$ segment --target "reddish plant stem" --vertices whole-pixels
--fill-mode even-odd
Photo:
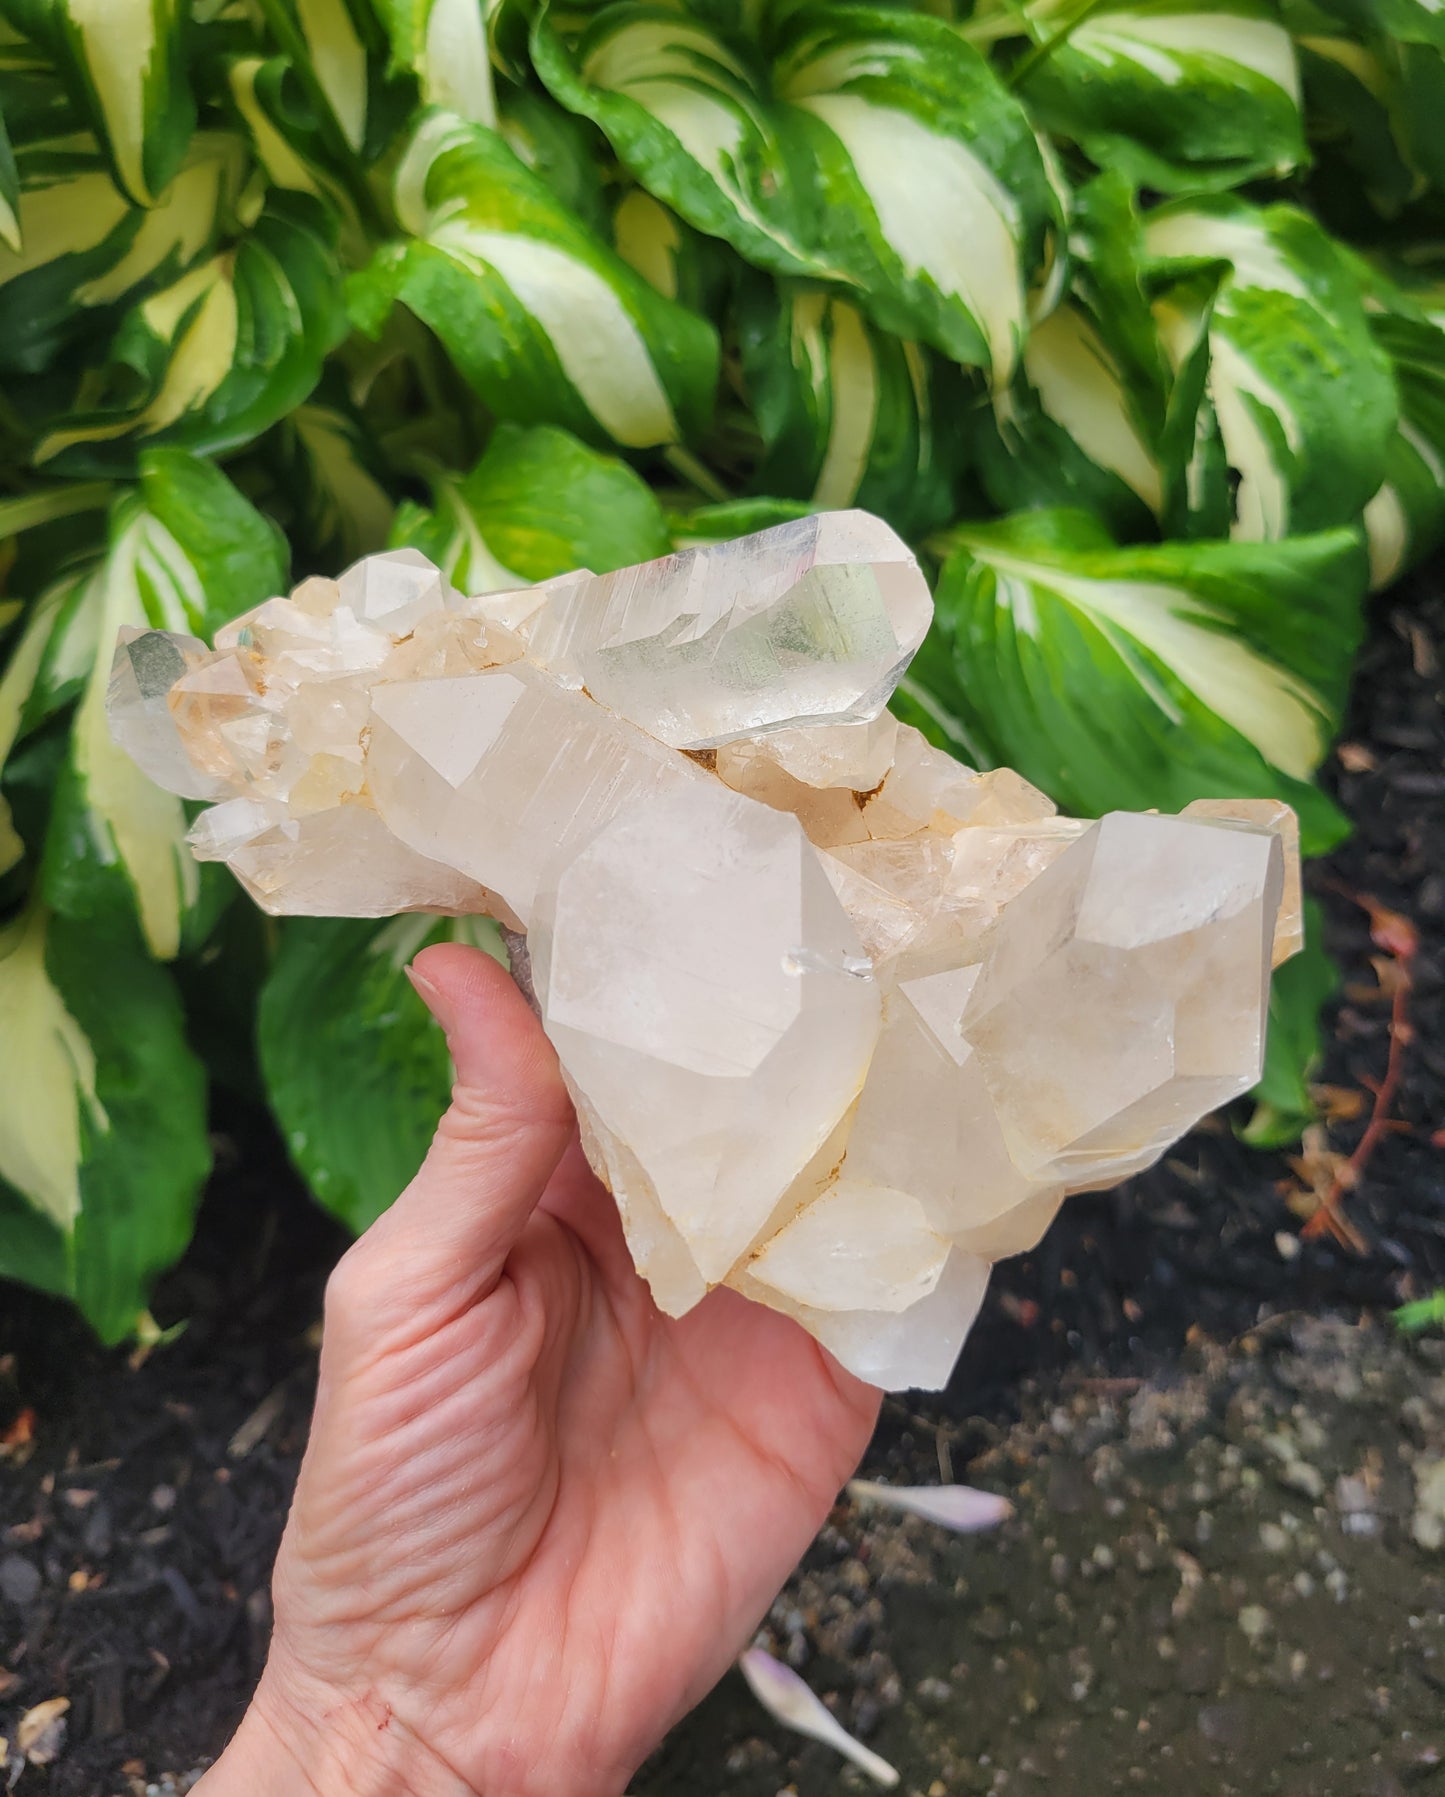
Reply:
[[[1399,971],[1391,998],[1390,1043],[1384,1076],[1375,1089],[1370,1119],[1358,1144],[1342,1165],[1314,1213],[1300,1231],[1303,1239],[1316,1239],[1329,1232],[1344,1245],[1362,1253],[1365,1244],[1344,1213],[1343,1198],[1356,1187],[1377,1144],[1393,1127],[1390,1112],[1402,1077],[1405,1051],[1412,1034],[1407,1011],[1411,989],[1411,964],[1418,947],[1418,933],[1409,919],[1384,907],[1368,896],[1348,894],[1370,917],[1370,936],[1375,945],[1392,958]]]

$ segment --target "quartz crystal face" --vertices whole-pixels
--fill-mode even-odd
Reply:
[[[944,1385],[982,1299],[991,1261],[1034,1245],[1068,1193],[1108,1185],[1147,1166],[1208,1110],[1248,1089],[1260,1071],[1270,966],[1298,948],[1301,906],[1294,816],[1271,800],[1199,800],[1178,817],[1116,813],[1097,821],[1068,819],[1016,773],[967,769],[883,709],[932,618],[928,590],[908,549],[879,519],[831,513],[598,577],[582,569],[520,591],[465,599],[415,550],[392,551],[268,601],[203,643],[158,631],[123,631],[109,688],[112,732],[148,775],[173,792],[212,801],[190,836],[197,857],[226,862],[263,909],[280,914],[488,913],[526,936],[532,992],[576,1104],[584,1152],[616,1199],[634,1260],[662,1309],[680,1316],[722,1283],[795,1319],[856,1375],[891,1388]]]
[[[698,750],[784,727],[875,719],[882,710],[932,620],[928,589],[907,546],[883,522],[861,511],[810,516],[735,542],[699,548],[584,582],[569,574],[537,590],[544,600],[522,616],[513,605],[493,613],[513,619],[535,663],[675,749]]]

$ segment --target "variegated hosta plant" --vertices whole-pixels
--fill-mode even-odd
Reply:
[[[601,571],[824,507],[867,506],[912,539],[938,572],[938,622],[897,703],[938,741],[974,763],[1008,762],[1081,812],[1243,793],[1288,797],[1316,853],[1345,827],[1313,779],[1337,723],[1367,596],[1428,552],[1445,526],[1445,279],[1432,256],[1444,217],[1445,14],[1434,0],[877,0],[24,0],[0,1],[0,1273],[73,1298],[107,1341],[144,1327],[150,1286],[185,1245],[208,1166],[207,1077],[268,1101],[316,1197],[353,1227],[366,1223],[413,1171],[447,1083],[446,1053],[400,973],[423,940],[473,927],[426,917],[270,925],[186,851],[186,807],[145,782],[107,736],[103,700],[116,629],[145,622],[201,634],[294,580],[388,545],[416,544],[473,594],[589,567]],[[1253,1138],[1283,1138],[1307,1112],[1313,1017],[1330,975],[1318,949],[1285,969]]]

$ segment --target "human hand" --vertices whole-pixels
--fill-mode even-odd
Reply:
[[[451,944],[424,950],[413,971],[418,989],[446,1031],[458,1082],[423,1169],[395,1204],[343,1258],[329,1286],[316,1415],[275,1574],[275,1634],[260,1688],[236,1738],[199,1788],[204,1797],[262,1797],[294,1792],[353,1797],[608,1797],[733,1660],[821,1523],[868,1441],[880,1400],[789,1320],[720,1289],[680,1321],[662,1317],[632,1266],[614,1204],[588,1170],[552,1048],[508,976],[483,953]]]

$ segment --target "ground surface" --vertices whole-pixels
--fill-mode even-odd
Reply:
[[[1333,777],[1358,832],[1315,876],[1346,983],[1321,1079],[1330,1089],[1328,1122],[1301,1163],[1243,1148],[1223,1123],[1194,1134],[1163,1166],[1119,1193],[1075,1201],[1036,1254],[1004,1268],[948,1394],[887,1407],[866,1470],[893,1482],[935,1482],[942,1468],[1013,1498],[1017,1514],[998,1534],[961,1538],[842,1503],[769,1619],[770,1640],[903,1775],[903,1792],[1156,1790],[1191,1797],[1251,1789],[1323,1797],[1392,1797],[1445,1780],[1445,1549],[1437,1548],[1429,1469],[1445,1455],[1445,1337],[1402,1343],[1381,1313],[1445,1281],[1445,704],[1445,600],[1418,589],[1380,611]],[[71,1700],[50,1764],[25,1766],[16,1788],[35,1797],[124,1797],[177,1783],[223,1743],[258,1672],[268,1628],[267,1575],[307,1425],[321,1282],[339,1239],[299,1198],[262,1123],[241,1112],[224,1119],[218,1173],[195,1249],[156,1301],[161,1320],[190,1319],[186,1333],[139,1364],[99,1352],[57,1306],[0,1288],[0,1496],[0,1737],[34,1704]],[[865,1787],[858,1773],[773,1726],[732,1676],[638,1776],[637,1797],[807,1797]],[[1329,1191],[1362,1137],[1387,1064],[1398,959],[1375,944],[1366,900],[1407,917],[1418,930],[1392,1116],[1343,1202],[1339,1231],[1299,1240],[1310,1188]]]

